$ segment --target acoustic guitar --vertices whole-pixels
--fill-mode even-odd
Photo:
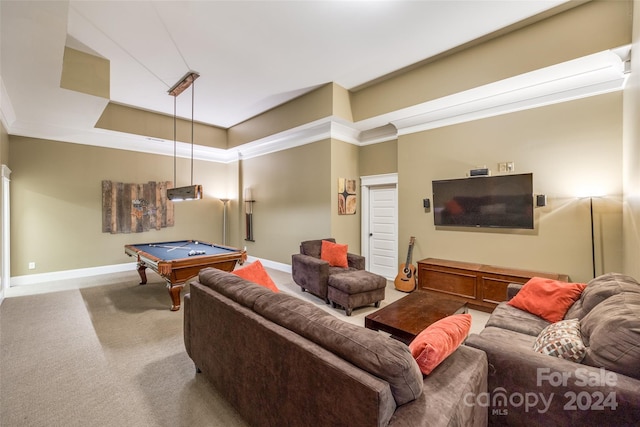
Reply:
[[[415,241],[415,237],[411,236],[406,261],[407,262],[400,265],[399,272],[394,281],[395,288],[400,291],[405,292],[413,292],[416,288],[416,267],[412,263],[412,252]]]

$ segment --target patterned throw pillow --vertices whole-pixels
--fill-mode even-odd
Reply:
[[[543,329],[535,341],[533,349],[537,352],[579,363],[584,359],[587,350],[582,340],[580,329],[580,324],[578,319],[569,319],[557,322],[550,325]]]

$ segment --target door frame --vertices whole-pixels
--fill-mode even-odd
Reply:
[[[369,225],[370,215],[370,187],[381,186],[394,185],[397,199],[398,185],[398,173],[390,173],[388,174],[372,175],[360,177],[361,183],[361,250],[362,254],[365,258],[365,269],[369,271],[369,237],[370,229]],[[396,227],[395,234],[395,245],[397,254],[398,236],[398,230]],[[398,207],[396,203],[395,212],[396,221],[398,221]]]
[[[1,233],[0,242],[2,249],[2,254],[0,262],[0,305],[4,299],[6,292],[10,286],[10,178],[11,170],[4,164],[0,166],[0,172],[1,188],[0,193],[1,197],[0,204],[1,216],[0,227]]]

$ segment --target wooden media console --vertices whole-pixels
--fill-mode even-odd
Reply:
[[[465,301],[469,307],[483,311],[490,312],[501,302],[507,299],[507,286],[511,283],[525,284],[531,277],[541,277],[564,281],[568,281],[569,277],[565,274],[548,273],[471,263],[430,258],[418,261],[418,287],[423,290],[449,298]]]

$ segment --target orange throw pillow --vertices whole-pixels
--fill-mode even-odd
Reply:
[[[270,289],[275,292],[279,292],[279,290],[273,281],[270,277],[262,264],[259,259],[239,269],[232,271],[232,273],[248,281],[252,282]]]
[[[321,259],[328,262],[330,266],[348,268],[347,251],[348,253],[348,245],[344,245],[322,240],[321,253]]]
[[[471,314],[456,314],[444,318],[432,324],[425,329],[409,344],[409,348],[421,371],[425,375],[429,375],[435,368],[458,348],[468,335],[471,327]]]
[[[556,280],[534,277],[529,280],[508,304],[515,307],[541,317],[551,323],[555,323],[563,319],[566,313],[571,306],[581,295],[586,285],[581,283],[569,283]]]

